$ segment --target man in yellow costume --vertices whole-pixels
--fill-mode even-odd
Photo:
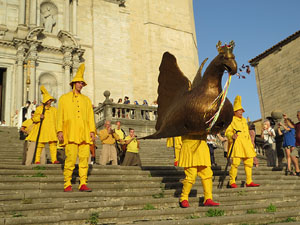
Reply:
[[[25,165],[31,165],[33,160],[35,148],[35,142],[31,142],[27,140],[28,136],[27,136],[24,143],[23,160],[22,164]],[[26,120],[22,123],[22,127],[19,130],[29,135],[35,125],[33,122],[32,118],[33,118],[35,111],[31,111],[31,118]],[[40,164],[46,164],[46,156],[45,151],[42,151],[41,158],[40,162],[42,163]]]
[[[119,121],[116,122],[117,127],[115,128],[115,132],[119,137],[120,138],[116,143],[117,154],[118,160],[118,164],[121,165],[123,161],[125,156],[125,152],[122,149],[122,145],[124,144],[124,140],[126,135],[124,130],[121,127],[121,122]]]
[[[115,146],[116,140],[117,142],[120,138],[116,132],[114,131],[116,130],[111,129],[111,122],[109,121],[105,121],[104,127],[105,128],[99,131],[99,135],[102,145],[102,149],[100,150],[99,163],[101,165],[107,165],[107,163],[111,163],[111,165],[116,165],[118,164],[117,157],[117,152]]]
[[[51,159],[52,164],[60,164],[57,160],[57,150],[56,119],[57,109],[50,104],[55,100],[48,92],[44,86],[41,86],[41,90],[43,98],[41,106],[37,107],[32,119],[35,124],[32,130],[26,140],[33,142],[36,142],[39,131],[40,134],[36,151],[35,164],[40,164],[41,158],[41,154],[44,148],[46,143],[50,143],[49,144]],[[40,129],[40,124],[42,118],[43,120],[41,128]],[[43,112],[43,108],[45,108],[44,114]]]
[[[125,144],[127,144],[127,149],[124,160],[122,164],[122,166],[141,166],[141,162],[139,154],[139,148],[140,143],[136,138],[135,131],[133,128],[129,128],[129,134],[125,139]]]
[[[178,166],[178,162],[180,150],[182,146],[182,143],[181,136],[177,136],[179,137],[171,137],[167,138],[167,147],[169,148],[173,148],[174,150],[174,166]]]
[[[70,84],[74,90],[61,96],[59,100],[57,124],[57,135],[59,140],[65,147],[66,158],[64,168],[64,191],[68,192],[72,191],[72,187],[71,182],[73,170],[74,170],[77,157],[79,157],[79,170],[80,182],[79,191],[89,192],[93,191],[87,187],[88,159],[90,154],[90,144],[92,144],[95,139],[95,127],[94,114],[91,101],[89,98],[81,93],[82,88],[87,85],[87,84],[83,78],[85,68],[84,64],[81,64],[75,76]]]
[[[186,176],[183,182],[183,186],[181,195],[180,200],[180,205],[183,209],[189,207],[188,197],[197,176],[201,177],[204,194],[204,206],[216,206],[220,205],[212,200],[212,177],[213,173],[211,169],[211,165],[210,154],[209,149],[206,142],[206,136],[187,135],[182,137],[182,147],[180,151],[179,158],[178,162],[180,167],[184,167],[184,171]]]
[[[229,142],[228,147],[228,155],[229,155],[234,141],[234,145],[233,147],[231,156],[233,160],[232,161],[231,168],[229,173],[230,179],[230,184],[229,182],[231,188],[238,188],[235,180],[237,175],[237,170],[241,160],[242,159],[244,163],[244,167],[246,175],[246,187],[257,187],[261,185],[253,183],[252,179],[252,175],[253,159],[256,155],[250,136],[247,121],[242,115],[245,112],[241,104],[241,96],[236,96],[233,107],[234,113],[233,119],[231,123],[226,130],[225,135],[228,139]],[[241,131],[238,134],[237,131]]]

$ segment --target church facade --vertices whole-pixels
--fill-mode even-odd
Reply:
[[[0,0],[0,96],[1,120],[5,120],[10,125],[13,114],[27,101],[41,101],[40,86],[44,85],[51,95],[58,99],[63,94],[70,91],[70,82],[80,64],[84,62],[86,67],[85,76],[88,85],[83,89],[83,93],[90,98],[95,106],[104,100],[103,91],[109,90],[114,101],[128,95],[132,102],[136,100],[140,102],[145,99],[150,103],[157,99],[157,92],[159,67],[163,53],[168,51],[176,56],[179,66],[185,75],[190,79],[196,74],[198,67],[198,55],[193,12],[193,0],[166,0],[162,1],[146,0],[28,0]]]

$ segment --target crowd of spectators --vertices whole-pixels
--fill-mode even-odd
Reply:
[[[104,125],[104,129],[100,130],[99,135],[102,145],[102,149],[100,150],[99,161],[99,165],[111,165],[134,166],[141,166],[141,162],[139,154],[139,148],[140,143],[137,139],[134,128],[129,128],[129,135],[126,135],[125,131],[122,129],[120,120],[116,122],[116,127],[114,130],[111,126],[111,122],[107,120]]]
[[[283,122],[279,119],[273,119],[272,117],[268,117],[268,119],[264,120],[263,125],[261,132],[261,138],[263,139],[263,143],[262,147],[264,151],[265,155],[267,159],[267,166],[273,167],[273,170],[282,170],[285,166],[286,175],[300,176],[299,163],[298,159],[300,154],[300,122],[297,123],[294,123],[284,112],[282,115]],[[300,111],[297,111],[297,117],[299,121],[300,121]]]
[[[121,107],[113,106],[112,111],[113,117],[118,118],[134,119],[138,117],[137,116],[136,109],[134,108],[130,109],[126,107],[127,108]],[[156,110],[147,110],[141,109],[141,119],[148,120],[156,120],[157,116],[157,114]],[[122,97],[118,99],[117,104],[123,104],[127,105],[131,104],[130,100],[128,96],[125,96],[123,101]],[[141,104],[136,100],[132,102],[134,106],[149,106],[147,100],[143,100],[143,103]],[[151,105],[150,106],[156,107],[158,106],[156,101],[153,101]],[[110,99],[111,102],[113,102],[113,99]]]

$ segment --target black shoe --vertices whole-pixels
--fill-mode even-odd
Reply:
[[[273,166],[272,171],[282,171],[284,169],[281,167],[274,167]]]

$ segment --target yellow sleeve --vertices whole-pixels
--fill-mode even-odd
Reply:
[[[173,147],[173,137],[169,137],[168,139],[167,137],[167,147]]]
[[[177,149],[181,149],[182,145],[182,143],[181,136],[173,138],[175,139],[175,148]]]
[[[234,130],[232,126],[232,124],[230,124],[226,130],[225,132],[225,136],[229,139],[227,140],[230,141],[232,140],[233,133],[234,135]]]
[[[88,109],[89,125],[90,133],[91,133],[95,132],[96,128],[95,123],[94,114],[92,106],[90,99],[87,98],[88,102]]]
[[[30,126],[32,123],[32,119],[28,119],[24,121],[21,126],[26,128]]]
[[[55,130],[57,133],[57,123],[56,125],[57,117],[57,110],[54,106],[53,108],[54,110],[53,109],[53,114],[54,124]]]
[[[126,136],[124,140],[130,140],[131,139],[130,136],[127,136],[127,138]]]
[[[42,114],[43,106],[39,106],[36,110],[33,117],[32,118],[33,122],[38,123],[36,122],[40,122],[40,115]]]
[[[63,130],[63,120],[64,122],[63,116],[64,118],[63,111],[63,103],[64,105],[63,99],[63,95],[59,100],[58,104],[57,119],[56,118],[57,123],[56,124],[57,128],[57,132],[62,132]]]
[[[109,136],[108,131],[105,129],[101,130],[100,129],[99,136],[101,141],[102,141],[108,138]]]
[[[131,138],[129,134],[124,140],[126,145],[127,144],[128,146],[129,142],[128,144],[129,140],[131,140]]]
[[[120,138],[118,134],[117,133],[113,133],[113,135],[116,140],[120,140]]]

